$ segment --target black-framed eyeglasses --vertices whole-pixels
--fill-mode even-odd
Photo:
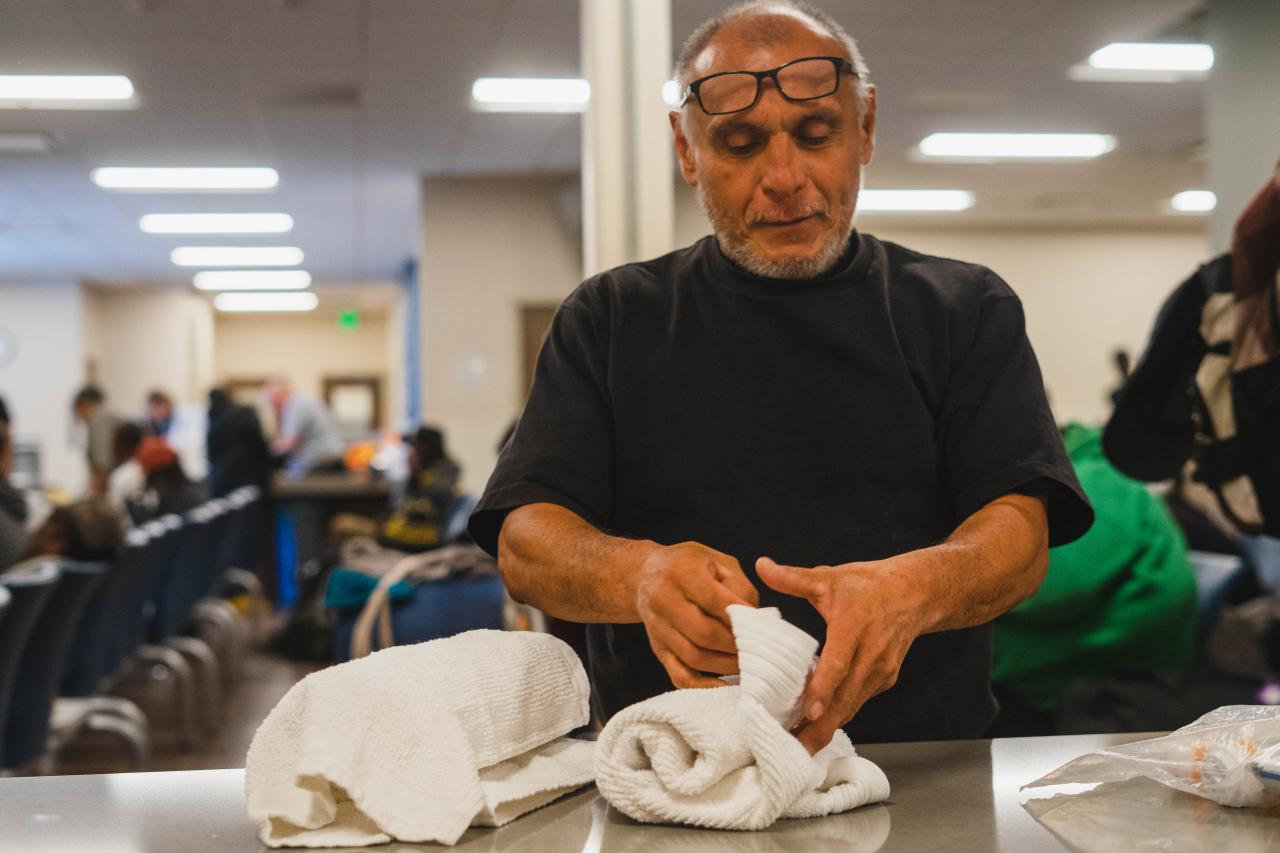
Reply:
[[[759,101],[764,79],[772,79],[780,94],[789,101],[799,102],[817,99],[834,94],[838,89],[842,73],[850,73],[856,80],[859,76],[848,59],[841,57],[819,56],[798,59],[769,70],[720,72],[691,82],[685,89],[679,104],[682,108],[692,96],[707,115],[720,115],[748,110]]]

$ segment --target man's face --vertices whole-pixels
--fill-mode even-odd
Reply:
[[[286,386],[275,386],[269,389],[268,398],[271,405],[277,412],[282,411],[290,396],[290,389]]]
[[[164,402],[149,402],[147,405],[147,412],[149,420],[156,422],[162,422],[168,420],[172,414],[172,407],[170,403]]]
[[[854,78],[843,73],[838,90],[831,96],[804,102],[786,101],[770,80],[763,81],[760,100],[749,110],[720,116],[707,116],[692,98],[685,106],[686,122],[682,128],[678,112],[671,113],[676,149],[684,180],[696,189],[722,248],[731,259],[751,272],[775,278],[809,278],[824,272],[841,255],[849,235],[863,168],[872,156],[875,109],[874,90],[865,110],[860,112]],[[785,19],[788,37],[766,47],[738,35],[740,21],[728,24],[694,62],[692,80],[725,71],[770,69],[800,58],[845,55],[840,42],[796,19]]]

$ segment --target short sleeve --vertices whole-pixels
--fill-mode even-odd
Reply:
[[[597,527],[607,528],[613,513],[614,430],[608,386],[608,315],[581,299],[582,288],[558,309],[539,355],[530,396],[511,437],[502,450],[495,469],[467,526],[476,544],[496,557],[498,536],[507,513],[522,505],[545,502],[563,506]]]
[[[961,351],[953,353],[953,367],[944,393],[941,429],[945,485],[957,520],[963,520],[994,499],[1013,492],[1042,495],[1047,499],[1050,546],[1061,545],[1081,537],[1092,524],[1093,510],[1076,477],[1048,403],[1039,366],[1025,331],[1025,319],[1020,301],[1003,282],[995,281],[999,285],[980,300],[971,335],[965,336]]]

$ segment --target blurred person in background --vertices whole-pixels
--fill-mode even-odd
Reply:
[[[278,434],[273,447],[276,454],[285,457],[285,470],[292,477],[298,478],[314,473],[336,473],[345,470],[341,461],[346,447],[339,427],[332,414],[323,403],[312,397],[296,392],[286,380],[274,379],[268,383],[267,394],[277,418]]]
[[[159,389],[149,392],[146,402],[146,427],[149,435],[162,438],[176,451],[189,478],[202,481],[207,475],[206,442],[207,420],[205,412],[198,406],[190,405],[175,406],[171,396]]]
[[[129,502],[137,498],[146,486],[145,474],[136,456],[144,438],[144,430],[135,423],[125,422],[117,428],[114,441],[115,466],[109,475],[106,499],[109,504],[120,513],[126,513]]]
[[[106,496],[109,473],[115,465],[114,451],[115,435],[122,420],[106,410],[104,393],[96,386],[88,385],[80,389],[73,398],[72,409],[75,421],[84,427],[86,439],[86,454],[89,470],[89,494],[98,497]]]
[[[252,407],[235,403],[226,391],[214,388],[209,394],[208,428],[206,442],[208,465],[208,485],[212,496],[223,496],[243,486],[251,485],[267,488],[275,464],[257,413]]]
[[[38,557],[63,557],[70,560],[90,562],[112,560],[118,555],[123,545],[124,531],[118,514],[104,501],[94,498],[86,498],[65,506],[56,507],[49,516],[31,535],[22,559]]]
[[[458,495],[458,484],[461,472],[459,465],[447,455],[442,430],[423,424],[414,433],[404,437],[410,449],[410,473],[403,496],[383,525],[380,538],[383,545],[411,552],[425,551],[443,544],[447,512]]]
[[[200,505],[208,499],[208,490],[204,484],[191,480],[184,471],[177,453],[162,439],[154,437],[145,438],[137,453],[137,460],[145,475],[146,489],[149,495],[148,503],[152,506],[157,517],[172,513],[182,514]]]
[[[28,510],[24,496],[8,482],[13,463],[13,449],[7,410],[0,400],[0,412],[4,416],[0,421],[0,571],[15,563],[23,552],[26,541],[25,527]]]

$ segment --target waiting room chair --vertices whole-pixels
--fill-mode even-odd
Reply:
[[[0,585],[6,589],[10,599],[9,607],[4,619],[0,621],[0,775],[8,775],[11,764],[4,755],[4,733],[7,727],[10,708],[15,696],[15,689],[29,640],[42,612],[52,597],[58,583],[60,570],[54,561],[30,561],[12,568],[0,576]]]
[[[112,564],[103,562],[85,563],[53,559],[61,573],[54,591],[32,629],[14,685],[7,722],[4,730],[3,767],[12,769],[41,761],[41,771],[50,768],[50,726],[55,704],[72,641],[88,602],[105,578]],[[82,720],[68,720],[62,725],[76,728],[88,715],[87,708]]]
[[[190,748],[196,744],[198,692],[195,674],[187,660],[179,651],[163,645],[148,643],[151,624],[155,616],[155,598],[161,591],[168,569],[181,546],[184,524],[182,517],[170,514],[148,523],[142,528],[148,537],[143,552],[136,561],[125,561],[130,568],[131,578],[126,585],[128,592],[122,603],[120,617],[111,640],[107,671],[113,671],[131,661],[141,665],[162,667],[172,678],[175,722],[180,746]]]

